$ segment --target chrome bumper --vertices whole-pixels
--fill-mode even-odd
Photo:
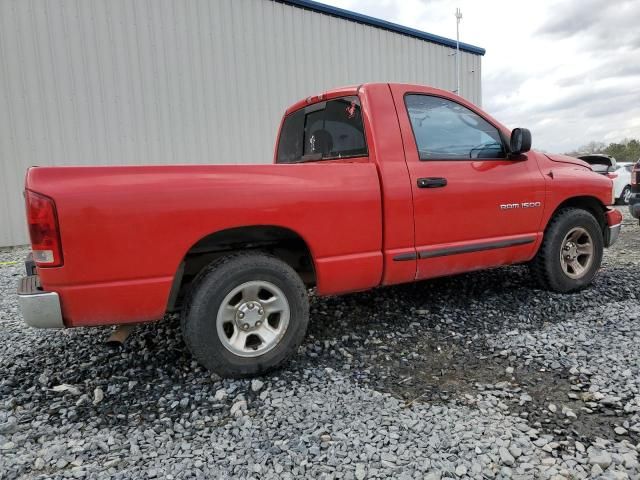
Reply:
[[[618,225],[613,225],[608,227],[608,234],[606,239],[605,240],[605,246],[608,247],[612,246],[617,240],[619,236],[621,228],[621,224],[616,224]]]
[[[19,281],[17,293],[19,301],[19,305],[24,319],[27,324],[33,327],[40,328],[64,328],[63,319],[60,304],[59,295],[54,292],[48,292],[41,290],[38,275],[31,275],[23,278]]]

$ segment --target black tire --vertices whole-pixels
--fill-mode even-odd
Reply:
[[[604,243],[602,230],[596,218],[588,211],[576,208],[566,208],[556,213],[547,226],[542,243],[536,255],[529,265],[533,276],[542,288],[556,292],[565,293],[578,291],[590,285],[597,271],[600,267],[603,255]],[[591,237],[593,244],[593,260],[590,266],[580,278],[575,279],[568,276],[563,270],[560,257],[564,239],[567,234],[576,227],[581,227],[587,231]]]
[[[299,276],[289,265],[274,257],[263,253],[237,253],[217,259],[204,269],[194,281],[182,312],[181,325],[186,345],[200,364],[223,377],[239,378],[260,375],[276,369],[286,362],[302,342],[308,325],[309,315],[308,292]],[[245,283],[255,281],[269,282],[279,288],[284,295],[289,305],[290,315],[287,328],[275,347],[259,356],[246,358],[235,354],[224,345],[219,337],[216,325],[218,311],[224,299],[234,288]]]
[[[621,205],[627,205],[629,201],[624,199],[629,196],[630,196],[631,192],[631,187],[632,186],[629,185],[625,186],[619,198],[617,199],[616,200],[616,204]]]

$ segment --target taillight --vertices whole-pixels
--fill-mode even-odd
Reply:
[[[611,179],[614,179],[618,177],[618,174],[616,173],[607,173],[607,177]]]
[[[51,267],[61,266],[63,262],[58,223],[55,205],[52,199],[43,195],[26,190],[25,195],[27,215],[27,219],[31,241],[34,260],[38,266]]]

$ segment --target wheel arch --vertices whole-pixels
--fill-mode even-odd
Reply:
[[[566,199],[558,205],[550,216],[545,226],[545,232],[553,219],[561,210],[568,208],[576,208],[585,210],[592,214],[596,219],[604,235],[607,229],[606,212],[606,206],[597,197],[589,196],[577,196]]]
[[[300,234],[288,228],[275,225],[253,225],[225,229],[210,233],[197,241],[186,251],[175,273],[174,279],[168,301],[167,310],[174,311],[178,308],[185,291],[200,271],[213,261],[220,257],[236,251],[262,251],[278,258],[292,267],[300,276],[307,287],[313,287],[316,283],[316,268],[312,251],[307,242]]]

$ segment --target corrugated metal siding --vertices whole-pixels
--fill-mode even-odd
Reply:
[[[285,108],[298,99],[337,86],[374,81],[398,81],[429,84],[452,90],[455,84],[453,49],[374,27],[268,0],[0,0],[0,246],[26,243],[22,191],[25,168],[31,165],[178,163],[270,163],[278,123]],[[476,103],[481,103],[480,56],[462,52],[462,94]]]

